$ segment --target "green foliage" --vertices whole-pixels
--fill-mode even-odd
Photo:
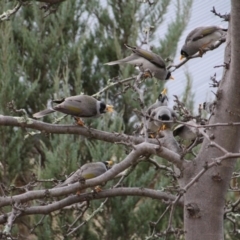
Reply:
[[[175,18],[169,24],[165,35],[159,41],[159,34],[171,0],[155,1],[153,6],[136,1],[122,0],[108,0],[105,4],[101,1],[93,0],[91,1],[65,1],[59,7],[56,13],[44,18],[44,12],[38,8],[40,4],[36,3],[24,7],[10,21],[0,23],[0,113],[6,115],[19,115],[14,113],[7,107],[7,103],[14,100],[17,109],[24,108],[29,116],[47,106],[47,102],[53,98],[57,98],[84,93],[90,95],[94,94],[107,85],[109,80],[118,76],[122,79],[133,75],[135,71],[133,66],[103,66],[104,63],[124,57],[130,54],[129,50],[124,47],[124,42],[133,45],[141,45],[146,37],[143,31],[146,27],[155,26],[150,33],[150,41],[154,40],[157,46],[153,50],[165,58],[175,56],[177,43],[189,17],[192,0],[177,3]],[[25,137],[28,133],[28,129],[1,128],[0,152],[2,168],[1,179],[6,185],[15,184],[20,181],[21,185],[28,184],[33,172],[38,178],[51,179],[63,179],[82,164],[91,161],[102,161],[114,158],[117,163],[126,157],[125,147],[72,135],[48,135],[36,132]],[[98,215],[75,233],[75,239],[140,239],[149,234],[148,221],[155,221],[164,210],[165,206],[155,200],[136,197],[118,197],[108,201],[101,215]],[[100,98],[114,105],[116,112],[112,115],[106,114],[100,118],[87,121],[93,128],[113,132],[132,134],[134,125],[138,120],[133,112],[134,107],[140,109],[139,103],[133,99],[138,97],[131,89],[119,95],[124,87],[118,85],[101,94]],[[158,189],[166,188],[170,181],[161,171],[155,171],[153,165],[142,161],[135,169],[123,182],[124,186],[152,187]],[[43,226],[38,226],[34,232],[40,239],[54,239],[54,236],[62,236],[67,229],[60,227],[67,222],[71,223],[79,213],[64,209],[60,215],[52,214],[44,219]],[[144,87],[146,90],[144,96],[146,107],[155,101],[164,84],[151,79],[146,79]],[[42,120],[52,122],[63,114],[55,113]],[[26,219],[30,227],[39,222],[39,216]],[[100,205],[101,201],[92,201],[91,206],[93,211]],[[70,124],[75,122],[70,116],[60,122]],[[173,222],[181,227],[181,212]],[[5,8],[4,3],[0,1],[0,9]],[[164,160],[157,158],[159,164]],[[49,182],[45,187],[52,187]],[[74,239],[71,237],[63,239]]]
[[[194,100],[193,102],[194,97],[194,93],[192,93],[192,78],[188,71],[185,72],[186,80],[186,85],[184,93],[181,100],[185,105],[187,109],[189,109],[192,113],[193,114],[197,114],[199,113],[195,113],[193,112]]]

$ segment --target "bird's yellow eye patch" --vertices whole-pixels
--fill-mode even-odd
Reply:
[[[162,92],[161,93],[161,94],[166,95],[167,93],[167,89],[165,87]],[[170,78],[172,78],[171,76]]]
[[[182,55],[180,56],[180,60],[184,59],[185,57],[186,56]]]
[[[112,105],[107,105],[106,107],[106,111],[109,112],[113,112],[114,110]]]
[[[114,164],[114,161],[112,160],[108,160],[110,161],[106,161],[110,167]]]

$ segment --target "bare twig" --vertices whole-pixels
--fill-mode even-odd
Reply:
[[[186,186],[182,189],[184,193],[185,192],[203,175],[206,171],[217,164],[219,164],[224,160],[231,158],[236,158],[240,157],[240,153],[231,153],[229,152],[225,149],[215,142],[210,140],[209,136],[203,131],[200,130],[202,134],[210,143],[211,148],[212,147],[215,147],[219,149],[223,154],[223,155],[212,160],[214,161],[210,163],[206,162],[205,163],[205,164],[198,174],[197,173],[193,179],[186,185],[184,185]]]
[[[3,233],[6,234],[10,234],[13,224],[18,216],[22,213],[21,209],[17,206],[21,206],[17,204],[14,204],[12,208],[12,212],[9,215],[7,221],[7,223],[4,228]]]
[[[122,80],[119,80],[115,82],[109,81],[110,82],[106,85],[108,86],[106,86],[98,92],[92,95],[94,97],[99,97],[102,93],[106,91],[112,87],[117,86],[115,85],[120,85],[128,82],[132,80],[136,79],[137,76],[132,76],[134,77],[130,77]]]
[[[154,160],[150,158],[149,158],[145,161],[147,161],[153,164],[156,168],[157,169],[164,170],[170,173],[170,174],[174,174],[174,171],[170,168],[164,165],[159,164]]]
[[[150,33],[154,32],[152,31],[154,28],[154,26],[149,26],[151,27],[147,27],[143,30],[145,34],[145,38],[141,41],[143,45],[144,44],[147,44],[148,46],[149,42]],[[147,50],[150,50],[150,46],[149,49]]]
[[[9,10],[8,10],[0,15],[0,22],[8,20],[10,20],[10,17],[16,13],[21,7],[22,6],[22,2],[23,1],[19,0],[15,7],[13,9]]]
[[[69,227],[67,236],[71,235],[73,233],[77,230],[82,226],[86,224],[88,222],[86,221],[85,221],[78,226],[74,228],[72,228],[77,222],[84,214],[87,210],[89,208],[89,204],[88,201],[86,205],[80,214],[79,215]]]
[[[168,226],[166,230],[166,233],[170,232],[173,228],[172,225],[173,214],[175,209],[176,205],[182,196],[184,194],[179,194],[178,196],[171,205],[171,210],[169,216]]]
[[[228,13],[229,14],[226,13],[223,15],[219,13],[218,14],[214,6],[213,7],[211,11],[212,13],[221,18],[225,21],[229,21],[230,19],[230,14]]]
[[[25,109],[17,109],[15,105],[15,103],[13,100],[7,103],[7,105],[8,109],[13,112],[17,113],[21,113],[26,119],[28,116],[28,115]]]
[[[84,221],[78,226],[73,229],[72,228],[73,225],[81,218],[88,208],[88,204],[87,206],[77,218],[70,226],[70,228],[69,228],[67,236],[69,236],[77,230],[83,226],[89,221],[98,213],[102,211],[103,207],[107,202],[109,199],[110,198],[106,198],[96,210]],[[124,178],[130,174],[130,171],[127,171],[129,172],[123,175],[122,176],[118,182],[113,188],[117,188],[121,183],[124,179]]]
[[[40,220],[36,223],[30,231],[30,233],[33,233],[36,228],[41,225],[42,225],[44,218],[45,220],[46,215],[43,215]]]
[[[151,222],[149,223],[152,228],[152,234],[150,236],[146,237],[146,240],[148,240],[152,239],[156,231],[156,227],[159,223],[161,220],[165,215],[167,213],[171,206],[171,204],[169,204],[166,208],[165,210],[160,216],[156,222]]]
[[[216,88],[214,87],[219,87],[220,81],[217,81],[216,78],[216,72],[214,75],[210,77],[210,79],[212,83],[210,83],[210,87]]]

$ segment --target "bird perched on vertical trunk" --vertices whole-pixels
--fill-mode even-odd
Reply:
[[[199,51],[201,55],[202,54],[203,54],[204,49],[214,46],[214,44],[222,39],[226,36],[226,33],[227,29],[224,29],[217,26],[201,26],[203,27],[198,27],[191,31],[187,36],[184,44],[181,50],[181,55],[180,60],[181,60],[188,57],[193,55]]]
[[[138,47],[132,47],[126,44],[124,45],[133,52],[131,55],[123,59],[118,60],[106,63],[104,64],[107,65],[111,65],[122,64],[126,63],[137,66],[143,70],[144,72],[149,70],[154,77],[160,80],[164,80],[173,79],[169,70],[167,70],[164,60],[158,55],[152,52],[142,49]]]
[[[34,118],[40,118],[54,112],[59,112],[74,116],[75,117],[84,117],[82,118],[98,117],[102,114],[108,112],[112,112],[113,110],[113,106],[109,105],[107,105],[103,102],[96,99],[90,96],[86,95],[78,95],[69,97],[59,100],[53,100],[52,102],[58,104],[52,107],[53,108],[43,110],[34,114],[33,115]]]

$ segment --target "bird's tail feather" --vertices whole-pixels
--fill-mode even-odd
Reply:
[[[34,114],[33,115],[34,118],[40,118],[45,116],[51,113],[55,112],[55,110],[51,109],[45,109],[45,110],[38,112]]]
[[[106,65],[114,65],[123,63],[123,61],[119,60],[115,60],[117,61],[113,61],[103,64]]]
[[[127,44],[124,44],[128,49],[132,50],[136,50],[136,47],[133,47]]]

